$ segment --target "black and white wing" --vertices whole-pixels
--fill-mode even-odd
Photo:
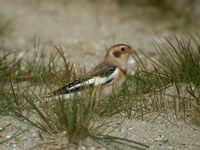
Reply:
[[[111,84],[113,80],[117,75],[117,66],[113,65],[105,64],[102,63],[94,68],[94,69],[87,73],[85,77],[77,79],[72,82],[71,82],[67,85],[59,89],[52,92],[53,95],[57,95],[68,94],[83,90],[89,88],[95,87],[95,86]]]

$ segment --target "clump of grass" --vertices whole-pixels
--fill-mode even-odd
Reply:
[[[69,143],[73,143],[78,144],[82,139],[90,138],[101,143],[119,144],[129,147],[134,147],[140,149],[146,149],[148,146],[126,139],[107,135],[102,132],[106,124],[103,120],[105,118],[99,115],[99,102],[89,93],[83,96],[76,95],[71,99],[67,100],[63,98],[57,99],[51,98],[53,99],[48,102],[46,96],[47,91],[53,90],[55,85],[59,85],[63,83],[67,84],[73,73],[73,65],[67,62],[62,49],[61,46],[56,47],[57,53],[50,56],[50,60],[45,62],[44,58],[41,58],[39,53],[37,50],[32,60],[27,61],[24,57],[17,61],[18,63],[17,68],[14,73],[14,74],[8,71],[8,77],[5,77],[7,81],[0,94],[1,100],[4,107],[0,110],[1,115],[7,115],[36,128],[45,134],[52,136],[60,133],[65,132]],[[39,41],[35,41],[35,49],[40,49],[39,45]],[[62,66],[61,61],[64,62]]]
[[[49,102],[45,102],[40,96],[39,98],[33,89],[29,88],[21,93],[13,90],[13,97],[4,96],[4,99],[7,104],[9,112],[8,116],[9,115],[15,118],[20,121],[39,129],[42,132],[52,136],[55,134],[57,134],[65,132],[68,139],[68,143],[74,144],[78,145],[80,141],[81,141],[87,138],[90,138],[97,142],[102,144],[105,143],[110,144],[111,147],[118,143],[121,146],[129,147],[133,147],[137,149],[144,149],[148,148],[148,146],[128,139],[107,135],[103,132],[105,127],[107,123],[103,121],[104,118],[98,116],[97,109],[98,111],[98,104],[95,98],[90,94],[88,96],[84,95],[84,97],[77,95],[72,98],[67,100],[63,98],[57,99],[51,99],[54,101]],[[21,105],[20,101],[24,100],[24,105]],[[14,87],[11,88],[14,89]]]
[[[63,82],[67,83],[71,77],[73,69],[73,65],[70,63],[65,59],[63,50],[55,46],[56,52],[49,55],[50,59],[45,62],[45,57],[49,57],[47,56],[43,56],[43,50],[41,49],[40,48],[38,44],[40,44],[39,41],[36,41],[34,47],[34,54],[33,59],[28,60],[24,58],[29,51],[25,52],[20,52],[20,51],[16,53],[12,52],[5,52],[2,48],[2,53],[0,59],[0,77],[5,81],[9,81],[11,76],[13,81],[20,82],[24,82],[26,81],[31,82],[37,84],[41,84],[45,82],[46,80],[49,83],[57,84],[61,84],[61,82]],[[23,54],[23,57],[19,57],[18,54]],[[61,64],[62,62],[62,65],[58,65],[56,64]]]
[[[187,41],[181,40],[179,40],[176,38],[177,47],[174,46],[171,42],[167,40],[167,41],[170,46],[170,48],[166,49],[169,51],[165,51],[165,49],[161,49],[162,54],[159,60],[160,65],[163,66],[162,69],[162,70],[168,77],[171,81],[172,82],[190,83],[192,83],[196,86],[200,85],[200,78],[199,76],[200,72],[199,67],[200,69],[199,59],[200,61],[200,54],[197,48],[198,48],[196,44],[196,47],[192,47],[191,44],[191,40]]]
[[[155,46],[157,53],[158,57],[154,58],[151,58],[143,53],[141,54],[146,56],[145,59],[141,59],[138,55],[136,58],[140,63],[136,72],[133,76],[129,76],[124,85],[122,90],[120,94],[111,96],[109,100],[101,105],[101,115],[111,116],[115,114],[119,114],[124,115],[130,118],[139,118],[143,119],[144,115],[154,112],[158,112],[158,114],[163,114],[174,113],[177,118],[181,118],[187,121],[188,115],[191,116],[193,123],[199,125],[199,120],[200,116],[199,112],[200,108],[199,106],[200,94],[200,56],[199,49],[200,37],[197,33],[197,36],[195,37],[191,35],[188,41],[181,39],[175,38],[175,41],[173,43],[166,39],[166,43],[160,46],[158,45]],[[150,65],[151,63],[151,70],[148,69],[147,65]]]
[[[171,43],[170,41],[166,40],[168,43],[170,47],[164,47],[164,49],[159,48],[161,56],[158,62],[159,67],[156,68],[160,68],[158,72],[163,74],[166,76],[166,80],[170,81],[171,84],[174,85],[177,93],[177,97],[178,101],[174,102],[177,105],[179,105],[179,110],[182,110],[184,114],[184,119],[189,112],[191,108],[192,109],[193,109],[197,107],[199,108],[199,94],[200,76],[200,54],[198,49],[199,45],[199,43],[194,41],[200,41],[200,40],[198,33],[196,38],[192,37],[189,41],[179,40],[176,37],[176,45]]]
[[[156,59],[152,59],[147,56],[147,60],[152,63],[154,70],[149,72],[146,68],[144,68],[136,73],[133,78],[133,82],[135,80],[136,84],[133,85],[137,88],[135,94],[138,95],[138,94],[143,96],[142,100],[139,101],[143,103],[143,107],[145,111],[157,111],[170,110],[174,111],[177,116],[182,114],[183,119],[187,118],[188,114],[192,115],[194,115],[193,120],[196,124],[199,124],[197,120],[199,120],[199,114],[198,110],[200,109],[199,104],[200,97],[199,93],[200,87],[200,63],[199,43],[200,39],[198,33],[196,37],[192,36],[188,41],[181,39],[175,38],[175,42],[173,43],[166,39],[167,44],[163,44],[162,46],[156,46],[159,57]],[[194,114],[191,114],[191,110],[196,113]],[[148,101],[146,97],[146,96],[148,96]]]

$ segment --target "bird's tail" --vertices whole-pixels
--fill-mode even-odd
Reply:
[[[66,94],[65,91],[65,87],[63,87],[61,88],[48,93],[47,96],[48,97],[50,97],[62,95]]]

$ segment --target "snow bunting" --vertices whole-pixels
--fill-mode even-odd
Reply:
[[[135,52],[131,46],[124,44],[117,44],[109,48],[102,62],[82,77],[75,80],[71,82],[67,85],[52,92],[53,95],[58,97],[63,96],[69,98],[69,95],[86,89],[92,89],[93,93],[97,94],[98,93],[103,93],[103,95],[107,96],[111,94],[114,91],[121,87],[121,86],[125,80],[127,73],[127,63],[130,56]]]

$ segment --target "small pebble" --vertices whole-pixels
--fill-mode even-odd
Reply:
[[[11,135],[7,135],[6,137],[7,139],[11,138]]]

